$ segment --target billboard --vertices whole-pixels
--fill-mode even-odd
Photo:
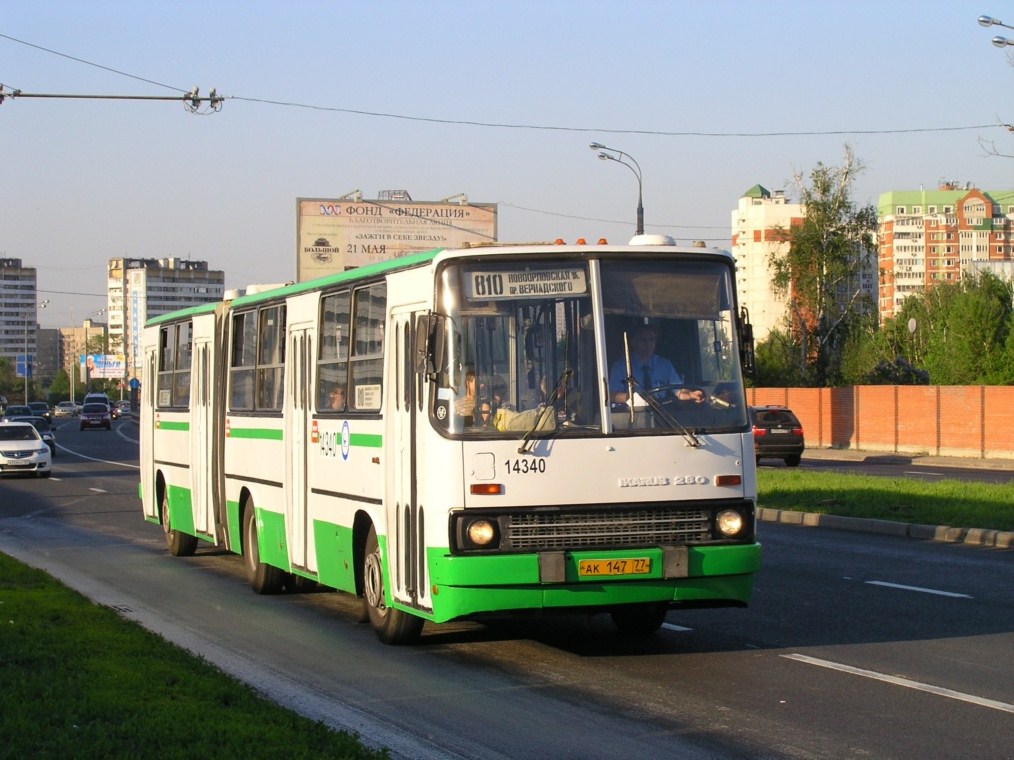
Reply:
[[[80,377],[83,382],[86,378],[96,379],[123,378],[125,374],[125,356],[121,354],[106,355],[93,354],[89,355],[79,355],[79,361]]]
[[[490,242],[497,240],[497,205],[488,203],[419,202],[396,200],[348,200],[297,198],[297,229],[296,280],[303,281],[433,248],[455,248],[467,243]]]

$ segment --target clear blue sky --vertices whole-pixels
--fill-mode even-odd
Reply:
[[[226,271],[227,287],[294,278],[295,198],[405,188],[415,200],[435,200],[464,191],[472,201],[500,203],[500,239],[526,241],[583,236],[621,241],[633,233],[637,184],[631,171],[597,159],[587,145],[595,140],[632,154],[642,166],[646,229],[728,246],[730,213],[745,190],[758,183],[798,198],[791,179],[820,163],[838,164],[846,141],[868,168],[854,187],[858,203],[874,202],[884,190],[934,188],[942,178],[989,188],[1014,187],[1014,159],[986,156],[980,138],[1014,155],[1014,135],[995,124],[1014,121],[1014,71],[1008,54],[988,41],[1003,29],[983,29],[975,21],[983,13],[1014,23],[1014,3],[945,1],[589,2],[307,2],[6,0],[0,19],[0,83],[26,92],[96,95],[176,95],[197,85],[205,95],[212,87],[227,98],[220,113],[192,116],[177,102],[8,99],[0,106],[0,254],[38,268],[40,297],[52,300],[39,319],[44,327],[72,324],[105,305],[105,266],[110,256],[189,257]]]

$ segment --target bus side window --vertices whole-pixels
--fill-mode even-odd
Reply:
[[[352,330],[352,354],[349,361],[352,391],[348,401],[349,408],[365,411],[379,411],[381,407],[383,380],[384,336],[386,313],[386,283],[380,282],[357,289],[354,293]]]
[[[281,409],[284,386],[284,369],[286,314],[285,305],[262,308],[259,315],[256,385],[257,409],[276,410]]]
[[[234,314],[232,326],[232,340],[230,360],[230,409],[235,410],[252,410],[254,399],[254,376],[256,341],[256,330],[255,311]]]
[[[351,297],[348,291],[328,295],[321,299],[319,351],[317,371],[318,393],[318,410],[323,412],[332,411],[343,411],[347,406],[348,363],[350,328],[350,307]],[[340,401],[335,401],[339,388],[343,397]]]

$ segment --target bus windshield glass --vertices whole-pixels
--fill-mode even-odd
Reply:
[[[526,435],[679,434],[742,430],[746,424],[730,266],[724,261],[675,255],[639,257],[627,254],[595,259],[526,262],[490,257],[445,265],[439,278],[437,302],[444,316],[446,354],[437,378],[432,420],[450,434],[520,438]]]

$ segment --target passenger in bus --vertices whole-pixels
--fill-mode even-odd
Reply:
[[[675,398],[682,401],[694,401],[699,404],[704,401],[704,393],[700,390],[683,388],[684,379],[669,360],[655,353],[658,331],[653,325],[640,325],[633,333],[630,345],[631,371],[637,384],[642,391],[665,386],[671,387]],[[627,369],[625,357],[621,357],[612,365],[609,382],[611,398],[614,403],[626,403],[628,398]]]
[[[334,385],[329,394],[329,401],[328,406],[331,410],[340,411],[344,411],[346,407],[346,401],[344,388],[339,385]]]
[[[464,387],[464,394],[454,401],[454,411],[456,415],[464,418],[464,425],[469,426],[473,424],[474,417],[476,406],[476,378],[474,370],[470,369],[466,371]]]

